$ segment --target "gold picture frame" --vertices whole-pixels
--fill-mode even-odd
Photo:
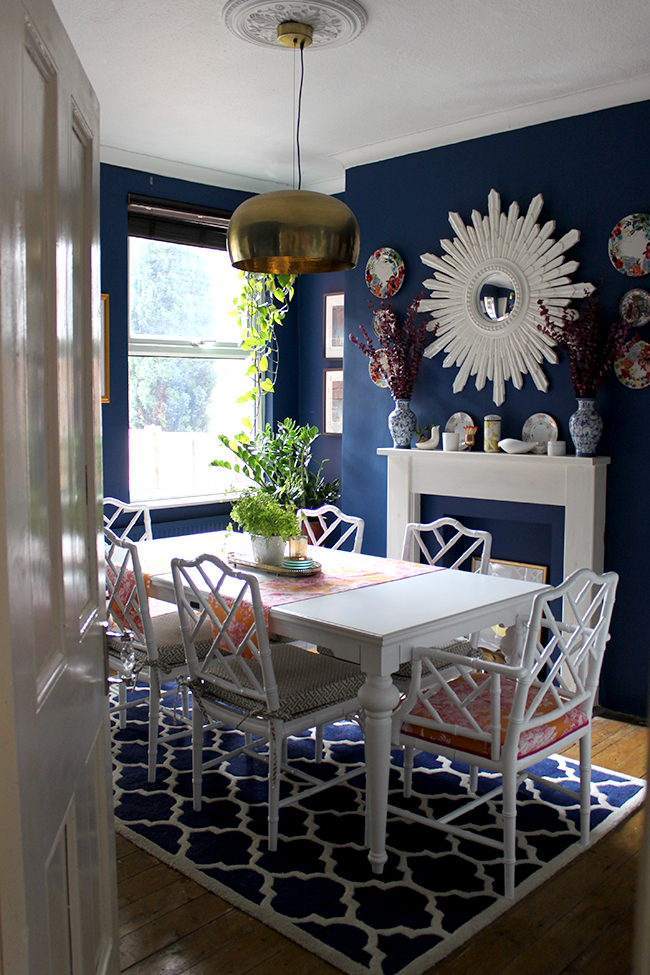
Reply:
[[[497,575],[503,578],[517,579],[522,581],[546,583],[548,574],[548,566],[506,560],[490,559],[488,571],[488,575]],[[497,624],[490,628],[480,631],[478,643],[480,647],[490,650],[498,650],[506,630],[502,624]],[[480,567],[480,560],[473,556],[472,563],[472,572],[478,572]]]
[[[101,403],[110,403],[109,339],[109,294],[101,294],[101,306],[102,310],[100,344],[101,380]]]

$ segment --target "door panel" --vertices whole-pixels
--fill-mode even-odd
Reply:
[[[98,231],[98,103],[49,0],[2,0],[0,7],[0,112],[4,131],[0,144],[0,583],[0,739],[3,743],[2,787],[0,791],[0,922],[2,975],[115,975],[118,971],[115,864],[108,721],[101,622],[104,612],[103,588],[100,584],[101,518]]]
[[[25,235],[25,310],[27,389],[40,391],[40,395],[28,397],[26,423],[28,457],[30,562],[32,571],[34,643],[35,661],[40,698],[63,663],[63,649],[60,638],[59,600],[56,596],[57,581],[61,578],[60,544],[56,537],[56,511],[50,511],[46,490],[56,465],[56,439],[48,434],[48,419],[56,416],[56,378],[46,364],[56,352],[54,339],[56,300],[54,207],[56,202],[56,168],[51,165],[57,157],[57,81],[53,63],[33,23],[25,23],[25,45],[23,59],[23,152]]]

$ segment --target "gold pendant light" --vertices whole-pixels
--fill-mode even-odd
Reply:
[[[334,197],[298,188],[261,194],[245,201],[233,213],[229,226],[227,244],[232,266],[249,272],[283,274],[320,273],[352,269],[357,265],[360,243],[358,223],[350,208]],[[312,41],[312,27],[291,21],[277,25],[277,41],[286,46],[300,49],[301,53]],[[299,106],[296,139],[299,154]]]

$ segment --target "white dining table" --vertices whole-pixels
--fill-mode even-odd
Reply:
[[[369,859],[374,873],[381,873],[387,858],[385,843],[391,746],[392,714],[401,697],[392,677],[402,663],[409,660],[415,647],[441,645],[464,634],[475,632],[498,623],[516,627],[516,644],[522,645],[533,596],[549,587],[543,584],[444,569],[336,593],[295,600],[272,607],[269,612],[269,630],[278,635],[329,647],[337,657],[359,664],[366,677],[358,696],[365,713],[366,802],[368,823]],[[204,552],[224,556],[224,533],[208,533],[138,543],[143,568],[169,557],[193,558]],[[170,571],[150,575],[150,595],[155,598],[175,601]],[[324,571],[342,556],[326,548],[312,548],[309,554],[322,563]],[[345,553],[358,566],[377,564],[376,557]]]

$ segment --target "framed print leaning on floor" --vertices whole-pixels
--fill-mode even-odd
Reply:
[[[342,435],[343,417],[342,409],[343,399],[343,369],[325,369],[324,374],[323,397],[324,410],[323,425],[323,433],[331,435]]]
[[[488,574],[521,581],[546,583],[548,571],[547,566],[494,559],[490,559]],[[501,624],[497,624],[490,628],[479,632],[479,646],[489,650],[499,650],[501,642],[506,633],[506,628]],[[480,567],[480,559],[472,558],[472,572],[478,572]]]
[[[324,294],[324,308],[323,312],[324,324],[324,359],[342,359],[344,347],[344,292]]]

